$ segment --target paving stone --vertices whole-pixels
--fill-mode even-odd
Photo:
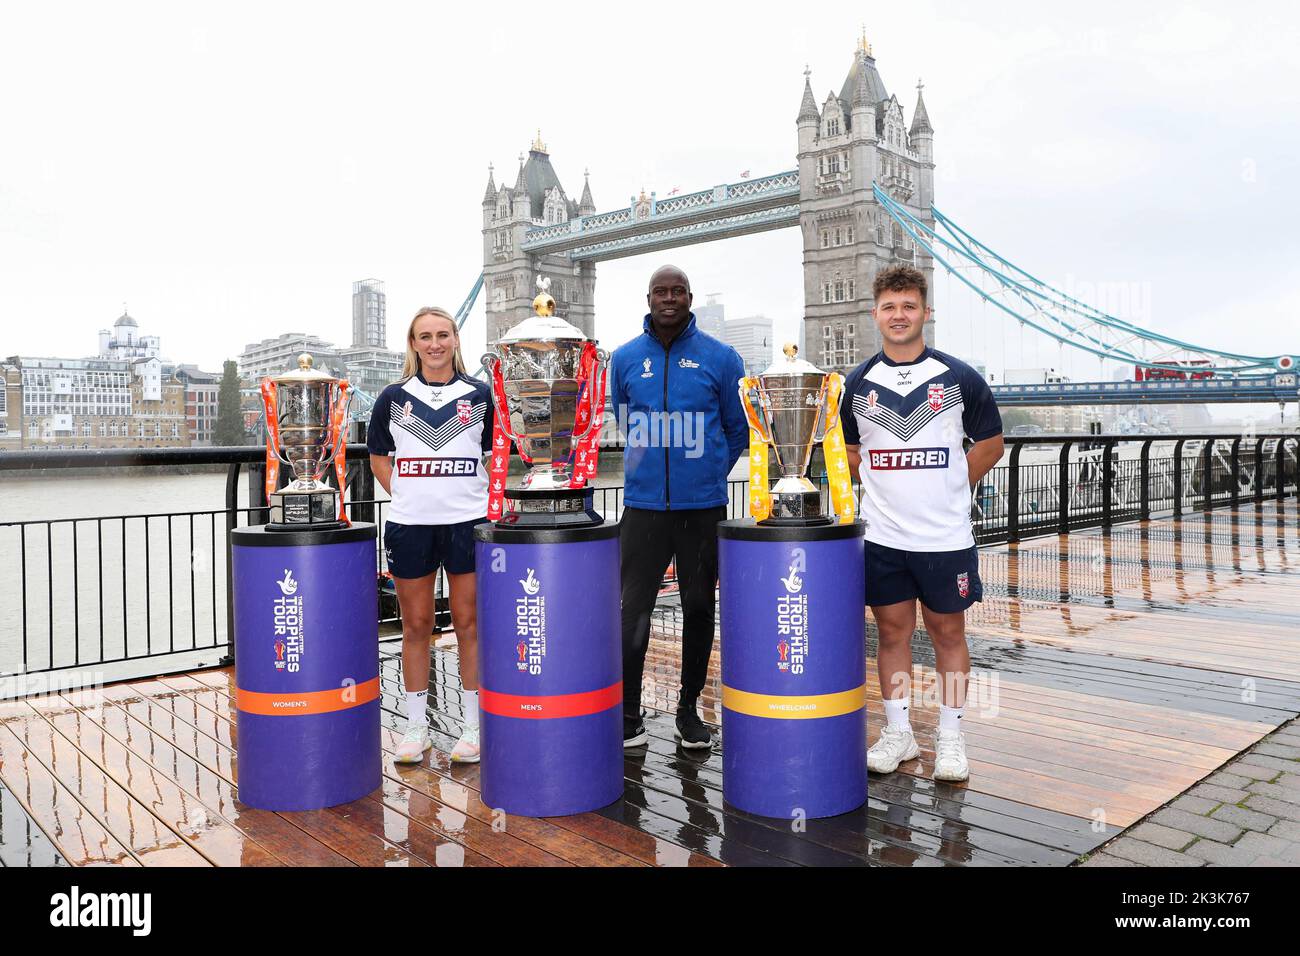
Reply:
[[[1300,822],[1285,820],[1278,822],[1267,831],[1269,835],[1300,844]]]
[[[1259,852],[1237,846],[1229,846],[1210,840],[1199,840],[1187,849],[1187,855],[1193,856],[1206,861],[1212,865],[1231,866],[1245,866],[1250,864],[1260,856]]]
[[[1244,829],[1263,832],[1267,831],[1277,822],[1277,818],[1257,811],[1233,805],[1226,805],[1220,807],[1211,814],[1211,818],[1222,820]]]
[[[1247,788],[1251,794],[1262,794],[1268,797],[1300,806],[1300,792],[1290,790],[1276,784],[1259,781],[1252,781]]]
[[[1170,807],[1160,810],[1149,819],[1153,822],[1158,823],[1173,829],[1188,831],[1203,837],[1223,843],[1232,843],[1241,833],[1241,828],[1229,823],[1190,813]]]
[[[1170,805],[1173,809],[1183,810],[1196,815],[1207,815],[1224,801],[1213,800],[1189,795],[1184,795],[1173,801]]]
[[[1275,769],[1255,764],[1244,759],[1231,764],[1228,769],[1234,774],[1247,777],[1253,780],[1270,781],[1278,775],[1279,771]]]
[[[1297,849],[1296,845],[1280,838],[1252,831],[1248,832],[1235,843],[1234,847],[1251,853],[1255,857],[1267,855],[1289,860],[1292,851]]]
[[[1259,794],[1255,794],[1246,801],[1246,807],[1281,818],[1292,821],[1300,822],[1300,804],[1290,803]]]
[[[1248,865],[1252,867],[1288,867],[1294,865],[1274,857],[1263,856],[1256,859]]]
[[[1273,756],[1251,752],[1242,757],[1241,761],[1257,767],[1271,768],[1277,771],[1295,771],[1297,766],[1294,761],[1281,759]]]
[[[1137,867],[1141,865],[1138,863],[1108,854],[1103,852],[1092,854],[1084,863],[1080,864],[1081,867]]]
[[[1245,777],[1230,773],[1226,771],[1219,771],[1209,776],[1202,781],[1203,784],[1210,784],[1222,787],[1236,789],[1242,789],[1249,783],[1252,778]]]
[[[1247,790],[1221,786],[1209,783],[1203,783],[1194,787],[1187,793],[1191,796],[1214,800],[1219,803],[1235,804],[1247,798],[1251,794]]]
[[[1134,839],[1130,837],[1121,837],[1106,846],[1107,853],[1147,866],[1168,866],[1191,867],[1204,865],[1202,860]]]
[[[1300,746],[1294,746],[1270,741],[1257,744],[1251,751],[1252,755],[1258,754],[1291,761],[1300,761]]]
[[[1125,835],[1176,851],[1182,851],[1189,843],[1198,838],[1196,834],[1171,828],[1149,821],[1140,824],[1127,831]]]
[[[1284,772],[1271,782],[1280,787],[1300,793],[1300,769],[1295,773]]]

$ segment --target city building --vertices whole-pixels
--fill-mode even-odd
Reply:
[[[532,315],[531,304],[537,293],[536,280],[538,274],[550,279],[550,293],[556,303],[556,314],[594,338],[594,303],[595,263],[588,261],[572,262],[566,254],[534,256],[520,250],[527,230],[539,226],[559,226],[579,216],[593,215],[596,210],[586,175],[580,199],[575,202],[562,187],[539,132],[526,157],[522,155],[514,187],[496,184],[492,167],[482,202],[484,265],[484,293],[486,297],[486,341],[495,343],[507,329]]]
[[[9,363],[3,363],[0,367],[0,372],[3,376],[3,385],[0,389],[0,451],[16,450],[21,446],[22,426],[22,405],[21,372],[19,368]]]
[[[298,356],[304,352],[312,355],[314,367],[333,372],[343,372],[343,367],[338,351],[333,344],[315,335],[296,332],[291,332],[246,345],[237,358],[239,375],[244,382],[255,384],[265,377],[273,377],[298,367]]]
[[[878,72],[872,51],[864,36],[838,94],[831,92],[819,107],[813,93],[808,70],[797,123],[800,188],[799,220],[804,244],[805,335],[809,361],[829,371],[846,372],[881,348],[879,333],[868,314],[873,307],[872,284],[879,270],[899,262],[914,265],[933,283],[932,259],[910,239],[873,197],[873,180],[922,222],[932,226],[934,133],[918,84],[916,101],[909,127],[897,96],[888,93]],[[934,345],[933,322],[924,329],[926,345]]]
[[[49,450],[117,447],[188,447],[190,436],[184,412],[184,386],[173,380],[158,357],[125,360],[11,356],[7,364],[17,371],[21,390],[20,448]]]
[[[344,365],[351,386],[377,397],[386,386],[400,380],[404,361],[404,352],[398,352],[385,348],[355,347],[338,350],[338,358]]]
[[[127,361],[143,358],[157,358],[161,356],[160,338],[156,336],[140,336],[137,321],[125,312],[115,321],[112,331],[102,330],[98,331],[98,358]]]
[[[186,421],[193,446],[211,446],[217,418],[221,373],[205,372],[192,365],[178,365],[173,372],[174,379],[184,386],[184,404]]]
[[[750,317],[726,320],[723,340],[740,354],[745,366],[746,375],[757,375],[772,365],[774,352],[772,319],[760,315]]]
[[[695,305],[693,309],[698,329],[720,340],[724,339],[725,306],[720,300],[722,295],[718,293],[708,293],[705,305]]]
[[[364,347],[387,349],[386,326],[386,297],[382,281],[372,278],[354,282],[352,288],[352,344],[353,348]]]

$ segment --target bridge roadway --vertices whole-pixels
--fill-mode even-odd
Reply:
[[[214,669],[108,685],[101,694],[73,692],[0,704],[0,857],[6,864],[520,866],[524,865],[711,866],[720,864],[937,866],[1068,865],[1187,790],[1300,711],[1300,543],[1296,498],[1256,505],[986,548],[980,554],[987,597],[969,616],[975,689],[966,719],[972,778],[962,786],[930,781],[936,706],[929,698],[912,711],[925,750],[896,774],[871,779],[869,803],[859,811],[792,831],[789,822],[741,814],[722,801],[720,744],[700,755],[676,747],[669,715],[678,683],[678,612],[670,596],[661,601],[646,671],[651,744],[625,755],[625,796],[599,811],[545,821],[510,817],[502,832],[479,797],[479,768],[448,762],[462,722],[453,637],[444,634],[430,651],[435,748],[421,765],[399,768],[386,760],[382,789],[352,804],[305,814],[251,810],[238,801],[232,669]],[[384,746],[391,754],[402,722],[399,644],[381,643]],[[717,653],[702,703],[706,721],[720,721]],[[922,687],[934,678],[928,643],[917,637],[915,678]],[[868,707],[873,737],[883,718],[873,666]]]
[[[1075,382],[1040,384],[992,385],[991,389],[999,405],[1008,407],[1054,405],[1227,403],[1286,403],[1300,400],[1296,374],[1291,371],[1256,376],[1228,377],[1182,381],[1145,381]]]

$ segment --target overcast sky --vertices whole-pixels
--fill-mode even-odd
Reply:
[[[293,329],[348,343],[351,281],[374,276],[387,283],[389,344],[399,348],[409,316],[425,303],[457,308],[481,269],[481,202],[489,162],[508,183],[539,126],[565,190],[577,197],[586,167],[598,210],[621,207],[642,187],[663,195],[793,168],[805,63],[819,104],[843,83],[863,21],[886,88],[900,98],[910,124],[919,76],[935,129],[936,205],[1017,265],[1156,329],[1208,345],[1250,352],[1300,352],[1295,212],[1300,209],[1300,14],[1277,5],[1091,3],[1081,12],[1044,4],[670,4],[550,4],[114,3],[6,3],[0,22],[0,354],[85,355],[126,304],[145,334],[161,334],[166,358],[216,369],[250,342]],[[730,317],[762,313],[775,318],[778,338],[794,335],[803,304],[800,235],[791,229],[597,265],[597,332],[612,347],[638,330],[648,273],[669,258],[688,271],[697,294],[721,292]],[[1059,350],[1011,327],[941,278],[936,291],[939,347],[986,362],[990,369],[1063,364]],[[482,300],[465,338],[471,360],[482,350]],[[1096,360],[1066,361],[1075,378],[1096,378]]]

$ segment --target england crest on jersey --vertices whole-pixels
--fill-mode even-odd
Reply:
[[[468,424],[471,419],[471,413],[472,407],[470,399],[458,399],[456,408],[458,420],[464,424]]]
[[[932,410],[936,412],[941,410],[943,403],[945,389],[943,384],[939,383],[934,383],[929,385],[927,391],[928,403]]]

